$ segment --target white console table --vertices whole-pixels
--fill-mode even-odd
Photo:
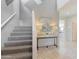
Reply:
[[[48,35],[44,36],[38,36],[37,39],[37,49],[38,47],[38,40],[41,39],[45,39],[50,38],[54,39],[54,46],[58,47],[57,46],[57,42],[58,36],[51,35]],[[48,47],[47,45],[46,47]]]

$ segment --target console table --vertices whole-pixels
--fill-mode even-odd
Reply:
[[[38,47],[38,40],[41,39],[45,39],[50,38],[54,39],[54,46],[58,47],[57,46],[56,42],[57,44],[57,40],[58,36],[40,36],[38,37],[37,38],[37,49]],[[48,47],[48,46],[47,45],[47,47]]]

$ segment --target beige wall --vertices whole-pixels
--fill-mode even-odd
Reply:
[[[13,6],[13,2],[9,5],[7,7],[6,2],[5,0],[1,0],[1,23],[3,23],[11,14],[12,16],[12,14],[14,11]]]
[[[77,24],[76,26],[77,22],[76,23],[77,19],[76,17],[77,17],[76,13],[77,15],[77,3],[76,5],[77,1],[75,0],[70,0],[69,2],[62,7],[59,11],[59,15],[61,17],[59,17],[61,21],[61,19],[65,20],[65,30],[64,28],[65,32],[65,36],[66,40],[76,40],[77,36],[76,38],[77,34],[77,29],[76,31],[77,27],[76,28]]]
[[[77,17],[75,15],[72,19],[72,40],[77,40]]]

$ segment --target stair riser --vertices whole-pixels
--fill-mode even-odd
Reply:
[[[15,38],[9,37],[8,39],[9,41],[16,40],[32,40],[32,37],[13,37]]]
[[[5,43],[5,47],[9,47],[18,46],[30,45],[32,45],[32,44],[31,40],[30,42],[23,42],[15,43],[17,42],[11,43]]]
[[[1,55],[3,55],[14,54],[24,52],[32,52],[32,47],[30,48],[25,48],[19,49],[7,50],[3,50],[1,51]]]
[[[19,58],[13,57],[1,57],[1,59],[32,59],[32,56],[27,56],[29,57],[24,56],[26,57],[17,57]]]
[[[28,28],[26,29],[31,28],[33,27],[29,26],[17,26],[16,28],[15,26],[15,30],[17,28]]]
[[[12,31],[32,31],[32,29],[15,29]]]
[[[14,33],[22,34],[20,33],[24,34],[22,33],[30,34],[28,33],[32,34],[32,32],[26,31],[28,32],[22,31],[23,32],[19,31],[15,31],[17,32],[11,32]]]
[[[17,58],[18,59],[32,59],[32,56],[27,57]]]
[[[17,35],[32,35],[32,33],[11,33],[11,37],[13,34],[14,36]]]
[[[27,36],[32,37],[32,35],[30,34],[23,35],[19,34],[20,35],[16,34],[12,34],[10,36],[20,37],[18,36],[25,37],[29,37]]]
[[[24,31],[22,30],[27,31],[32,31],[32,28],[16,28],[12,31]]]
[[[18,38],[22,38],[20,37],[25,38],[31,38],[33,36],[31,35],[25,35],[21,36],[17,35],[19,36],[14,35],[16,36],[11,36],[9,37]]]
[[[32,30],[32,28],[16,28],[13,30]]]

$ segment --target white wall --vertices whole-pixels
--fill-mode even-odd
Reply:
[[[2,0],[1,4],[2,4],[1,8],[2,7],[1,13],[2,11],[1,15],[2,14],[1,18],[2,17],[1,19],[3,24],[3,20],[6,21],[7,18],[10,17],[13,12],[16,12],[16,14],[12,19],[12,20],[7,23],[1,30],[1,47],[4,47],[4,43],[7,42],[8,38],[10,35],[10,34],[16,25],[17,26],[19,23],[18,19],[19,21],[19,0],[14,0],[14,2],[12,3],[7,7],[4,0]],[[6,7],[5,8],[5,6],[6,6]],[[5,10],[4,11],[4,9],[5,9]],[[8,10],[9,10],[9,11],[8,12]],[[4,17],[5,18],[3,18],[3,17]]]
[[[72,26],[72,22],[75,16],[75,22],[76,20],[77,8],[77,0],[69,0],[69,2],[67,3],[59,10],[60,18],[61,19],[65,21],[65,30],[64,28],[65,32],[65,39],[69,41],[70,41],[74,38],[72,36],[74,35],[72,35],[73,33],[72,29],[73,31]]]
[[[77,19],[76,17],[77,17],[75,14],[74,16],[67,19],[65,19],[65,39],[69,41],[76,40],[77,40],[77,21],[76,23]]]
[[[42,4],[41,4],[35,9],[36,11],[37,16],[42,17],[52,17],[56,15],[57,13],[57,0],[42,0]]]
[[[22,0],[20,0],[20,18],[21,22],[24,22],[22,24],[26,26],[32,26],[32,11],[30,11],[30,9],[26,6],[24,6],[24,2],[23,4]]]
[[[1,19],[2,17],[1,22],[2,23],[14,12],[13,7],[13,2],[9,5],[7,7],[5,0],[1,0]]]
[[[71,41],[72,39],[72,19],[70,17],[69,19],[65,18],[65,38],[67,41]]]

